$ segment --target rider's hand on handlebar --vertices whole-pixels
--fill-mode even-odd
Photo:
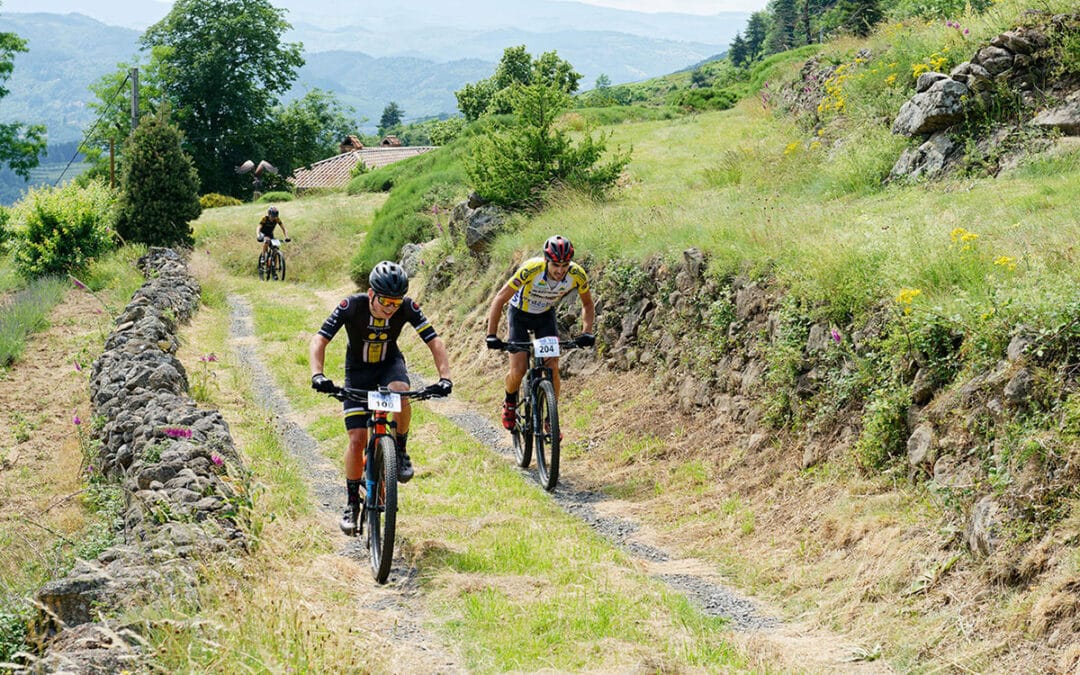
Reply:
[[[578,347],[592,347],[595,343],[595,336],[590,333],[581,333],[575,340],[575,342]]]
[[[488,349],[497,350],[503,349],[507,344],[500,339],[495,335],[493,334],[486,337],[486,345]]]
[[[452,390],[452,383],[450,379],[446,378],[442,378],[437,382],[427,386],[424,391],[427,394],[434,396],[446,396],[450,394]]]
[[[334,383],[322,373],[318,373],[312,376],[311,381],[312,388],[322,393],[333,393],[336,389]]]
[[[284,240],[286,242],[291,242],[291,238],[286,237]]]
[[[263,242],[265,238],[263,234],[262,235],[261,233],[257,235],[257,241],[259,242]]]

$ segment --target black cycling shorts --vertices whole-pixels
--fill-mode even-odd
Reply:
[[[511,306],[508,312],[509,342],[527,342],[531,340],[529,333],[533,333],[537,338],[544,337],[558,337],[558,328],[554,310],[549,309],[537,314],[531,314]]]
[[[399,352],[396,356],[378,364],[366,364],[362,367],[346,370],[345,387],[366,390],[375,390],[382,386],[387,386],[394,382],[401,382],[410,385],[405,359]],[[349,399],[343,402],[346,430],[366,428],[369,412],[363,403]]]

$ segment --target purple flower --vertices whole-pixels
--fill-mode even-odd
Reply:
[[[82,420],[80,418],[76,413],[73,418],[73,424],[77,426],[82,424]]]
[[[833,341],[839,344],[842,340],[842,337],[838,330],[832,328],[831,333],[831,337]]]
[[[166,427],[161,430],[167,437],[174,438],[191,438],[193,432],[189,429],[180,427]]]
[[[205,362],[215,362],[218,360],[215,353],[211,353],[207,355],[200,356],[200,361]]]
[[[969,34],[969,29],[965,28],[963,31],[964,36]]]
[[[224,460],[221,456],[216,454],[212,454],[210,459],[214,465],[219,467],[224,464]]]
[[[82,290],[89,290],[86,285],[75,277],[71,277],[74,285],[78,288]]]
[[[82,371],[82,367],[80,363],[76,360],[73,360],[74,367],[77,372],[81,372]]]

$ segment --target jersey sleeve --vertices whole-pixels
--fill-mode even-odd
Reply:
[[[413,300],[407,298],[407,303],[410,313],[406,320],[411,323],[421,339],[426,343],[437,337],[437,333],[427,318],[418,304]]]
[[[510,279],[507,283],[514,291],[519,291],[533,278],[543,271],[546,264],[543,258],[534,258],[526,261]]]
[[[347,319],[355,310],[356,300],[350,297],[342,300],[325,321],[317,333],[330,341],[345,323]]]
[[[575,284],[580,295],[590,291],[587,274],[584,269],[576,263],[572,263],[568,273],[575,283]]]

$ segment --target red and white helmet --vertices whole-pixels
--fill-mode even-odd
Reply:
[[[574,249],[569,239],[566,238],[561,235],[554,235],[547,240],[544,246],[544,256],[546,260],[558,263],[565,263],[572,260],[574,253]]]

